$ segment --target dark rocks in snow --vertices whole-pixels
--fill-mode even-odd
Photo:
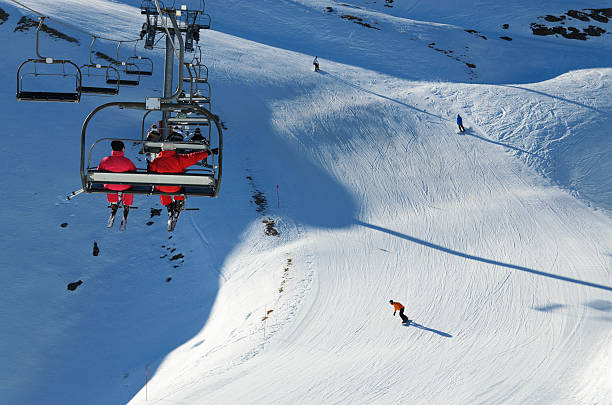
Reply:
[[[170,261],[174,261],[182,258],[185,256],[181,253],[177,253],[179,254],[173,255],[170,259]]]
[[[566,17],[562,15],[563,16],[557,17],[552,15],[548,15],[544,17],[544,21],[545,20],[549,22],[557,22],[562,21],[566,19]]]
[[[487,40],[487,37],[481,34],[477,31],[472,29],[466,29],[465,31],[472,34],[485,40]]]
[[[569,10],[566,14],[569,16],[582,21],[589,22],[590,20],[589,16],[585,13],[581,11],[575,10]]]
[[[476,68],[476,65],[468,62],[466,62],[466,65],[470,68],[472,69]]]
[[[586,35],[593,36],[602,36],[600,35],[606,32],[606,30],[605,29],[595,26],[591,25],[588,27],[583,29],[583,30]]]
[[[72,282],[67,285],[67,289],[71,291],[75,291],[83,282],[82,280],[78,280],[77,282]]]
[[[69,223],[65,222],[60,225],[62,228],[65,228],[69,225],[67,224]]]
[[[169,283],[172,279],[172,277],[167,277],[166,282]]]
[[[150,226],[154,224],[154,222],[153,221],[149,221],[145,223],[147,224],[145,225]]]
[[[366,22],[363,22],[363,19],[359,17],[348,14],[345,14],[341,16],[341,18],[346,19],[360,25],[364,26],[368,28],[372,28],[378,30],[381,28],[375,27]]]
[[[253,198],[253,202],[257,205],[256,211],[258,212],[262,212],[266,210],[267,206],[267,200],[263,192],[259,190],[256,190],[252,197]]]
[[[150,213],[150,218],[152,218],[156,216],[160,216],[162,211],[161,207],[160,209],[151,208]]]
[[[603,23],[607,23],[610,21],[608,20],[612,18],[612,8],[607,8],[603,9],[584,9],[590,12],[588,15],[593,19],[599,22]]]
[[[98,248],[97,242],[94,241],[93,248],[93,256],[98,256],[98,255],[100,251],[99,246]]]
[[[41,24],[41,31],[46,33],[53,38],[61,39],[73,43],[80,44],[79,40],[75,38],[69,36],[46,25],[47,24]],[[14,32],[23,32],[27,31],[31,28],[35,28],[38,26],[38,22],[30,18],[23,16],[18,22]]]
[[[502,27],[504,29],[508,29],[509,28],[509,24],[503,24]]]
[[[268,204],[267,199],[264,193],[260,190],[256,186],[252,176],[245,176],[249,183],[253,190],[252,201],[257,206],[256,211],[259,213],[263,213],[267,210]]]
[[[499,38],[507,41],[512,41],[512,38],[506,36],[503,36]]]
[[[586,28],[581,29],[574,27],[568,27],[567,30],[564,26],[566,20],[577,20],[587,22],[594,20],[600,23],[608,23],[612,15],[612,8],[606,8],[604,9],[594,9],[570,10],[564,15],[556,16],[552,15],[548,15],[538,18],[550,23],[558,23],[561,25],[553,26],[549,26],[545,24],[537,23],[532,23],[530,26],[534,35],[542,36],[559,35],[568,39],[587,40],[589,36],[600,36],[607,31],[600,26],[590,25]]]
[[[267,218],[269,219],[265,219],[261,222],[265,224],[265,228],[264,233],[269,236],[278,236],[279,234],[278,230],[275,227],[275,221],[271,218]]]

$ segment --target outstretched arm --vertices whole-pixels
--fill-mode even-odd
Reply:
[[[198,152],[195,152],[183,155],[179,155],[179,159],[183,168],[183,170],[193,165],[199,161],[209,156],[209,152],[207,151],[202,151]]]

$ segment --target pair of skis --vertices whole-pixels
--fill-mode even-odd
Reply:
[[[109,219],[108,219],[106,227],[109,228],[113,227],[115,220],[115,218],[119,208],[119,204],[113,204],[109,207],[111,208],[111,213]],[[122,220],[120,224],[120,230],[123,231],[126,229],[127,221],[129,213],[130,207],[131,206],[125,206],[122,208],[124,208]]]
[[[178,206],[178,208],[177,209],[173,209],[169,215],[167,226],[167,231],[169,232],[173,232],[177,222],[180,214],[182,211],[182,206]]]

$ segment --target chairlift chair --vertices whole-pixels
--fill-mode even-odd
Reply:
[[[43,22],[46,17],[39,17],[39,22],[36,34],[36,52],[37,58],[31,58],[21,63],[17,71],[17,89],[16,96],[19,101],[43,101],[66,102],[79,102],[81,95],[81,84],[82,78],[80,69],[76,64],[69,60],[57,59],[41,56],[39,52],[39,35]],[[47,80],[53,78],[70,79],[70,83],[74,78],[74,91],[40,91],[24,90],[24,79],[28,78],[25,82],[30,82],[32,77],[39,85],[41,79]],[[61,71],[46,70],[51,66],[61,66]]]
[[[197,115],[202,119],[206,118],[215,127],[213,143],[219,150],[218,156],[212,155],[212,164],[204,166],[195,166],[189,169],[184,173],[157,173],[147,172],[145,168],[138,168],[136,172],[111,173],[97,170],[97,162],[92,163],[92,154],[94,149],[103,142],[118,140],[139,144],[144,148],[161,148],[164,144],[171,143],[176,150],[209,150],[210,146],[205,142],[151,142],[144,139],[144,135],[139,139],[125,139],[105,138],[99,139],[92,144],[87,155],[86,148],[86,136],[88,126],[94,116],[101,110],[115,106],[121,109],[128,109],[147,110],[146,103],[138,102],[112,102],[100,106],[90,113],[83,125],[81,135],[81,178],[83,189],[86,193],[112,193],[113,191],[104,188],[104,184],[121,184],[130,185],[129,193],[149,195],[173,195],[217,197],[220,189],[222,170],[222,131],[217,119],[211,112],[198,106],[189,104],[161,103],[158,111]],[[161,192],[154,186],[177,186],[182,187],[181,191],[172,193]],[[148,110],[143,119],[143,129],[145,119],[149,112],[154,110]]]
[[[126,63],[126,68],[125,73],[129,75],[148,76],[152,76],[153,72],[153,63],[151,58],[136,55],[127,58]]]
[[[101,95],[117,95],[119,92],[119,74],[118,70],[111,66],[94,63],[93,58],[93,46],[96,40],[94,36],[90,48],[90,63],[84,65],[80,68],[84,77],[93,79],[96,83],[100,81],[94,78],[104,78],[103,81],[107,83],[114,80],[116,83],[112,86],[99,86],[81,85],[81,92],[83,93]]]
[[[136,49],[138,42],[136,40],[134,47],[134,56],[131,56],[126,59],[126,68],[125,73],[129,75],[148,76],[152,76],[153,72],[153,62],[151,58],[147,57],[140,56],[136,54]]]
[[[122,41],[119,41],[117,47],[117,55],[116,59],[118,62],[113,62],[111,65],[120,72],[119,78],[115,78],[109,77],[106,81],[107,84],[123,86],[138,86],[140,83],[140,75],[138,72],[138,68],[134,63],[128,62],[129,58],[125,61],[119,62],[119,49],[121,45]],[[120,74],[130,74],[134,76],[134,79],[123,79]],[[130,71],[133,73],[128,73]]]

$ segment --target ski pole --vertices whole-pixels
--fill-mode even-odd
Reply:
[[[81,189],[74,191],[69,195],[65,198],[68,200],[70,200],[75,197],[84,192],[84,191],[81,187]]]

